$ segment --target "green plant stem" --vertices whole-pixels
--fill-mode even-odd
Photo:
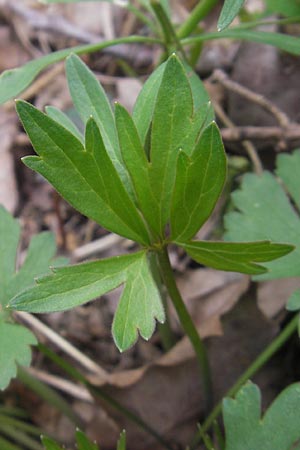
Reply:
[[[129,2],[128,3],[126,6],[126,9],[132,13],[143,23],[148,26],[149,29],[156,34],[157,31],[155,26],[151,19],[146,16],[142,11],[134,6]]]
[[[173,303],[181,323],[183,329],[187,335],[195,351],[199,363],[203,381],[205,401],[206,410],[208,411],[211,409],[213,401],[213,395],[210,368],[209,362],[205,347],[179,292],[174,277],[166,246],[160,251],[158,253],[158,257],[162,278],[167,289],[169,295]]]
[[[200,0],[191,13],[187,19],[181,26],[178,31],[177,35],[179,39],[185,38],[191,34],[197,27],[200,21],[203,20],[214,7],[218,2],[218,0]]]
[[[298,328],[299,315],[297,313],[275,339],[271,343],[254,361],[238,379],[234,385],[228,390],[224,397],[233,397],[245,383],[259,371],[271,358],[286,342]],[[206,433],[208,431],[222,411],[222,402],[219,402],[205,421],[202,427],[202,433]],[[202,437],[198,431],[192,443],[191,448],[192,450],[198,444]]]
[[[169,56],[172,52],[176,51],[180,52],[183,58],[187,60],[185,53],[180,41],[177,36],[176,32],[163,7],[162,6],[160,1],[156,0],[151,0],[151,5],[158,21],[160,24],[164,35],[165,41],[165,45],[168,51]]]
[[[171,446],[164,440],[160,434],[155,431],[152,427],[145,422],[137,415],[130,410],[125,407],[108,394],[100,387],[92,385],[85,376],[74,367],[55,353],[50,349],[42,344],[39,344],[39,349],[49,358],[56,364],[60,367],[74,379],[79,382],[83,384],[90,392],[95,398],[99,397],[103,399],[109,406],[117,411],[126,417],[144,431],[148,433],[153,437],[167,450],[173,450]]]

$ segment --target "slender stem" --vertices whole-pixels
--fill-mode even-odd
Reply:
[[[60,395],[55,391],[44,383],[37,379],[28,372],[23,367],[19,366],[18,369],[18,378],[22,383],[28,387],[42,398],[48,403],[52,405],[65,415],[67,417],[77,426],[82,426],[83,424],[81,419],[74,412],[67,401]]]
[[[212,408],[213,397],[211,375],[209,362],[205,347],[199,334],[183,301],[176,284],[166,246],[158,254],[158,258],[161,271],[161,274],[169,295],[174,305],[182,326],[190,341],[195,351],[199,363],[203,381],[204,391],[206,406],[206,410],[208,411]]]
[[[74,367],[65,360],[53,352],[47,347],[39,343],[39,349],[48,357],[53,361],[74,379],[82,384],[87,387],[87,388],[94,397],[100,397],[112,408],[119,412],[130,420],[143,430],[148,433],[153,437],[167,450],[173,450],[171,446],[154,429],[140,417],[124,406],[108,394],[100,387],[92,385],[85,376]]]
[[[227,392],[224,397],[233,397],[243,385],[263,367],[271,358],[285,343],[297,329],[299,320],[299,316],[297,313],[276,338],[271,343],[254,361],[238,379],[234,385]],[[205,421],[202,427],[202,433],[208,431],[217,417],[222,413],[222,402],[219,402]],[[202,437],[199,431],[194,438],[191,448],[192,450],[198,444]]]
[[[169,54],[177,50],[181,53],[183,58],[187,60],[185,53],[180,41],[177,36],[176,32],[170,20],[161,4],[161,2],[157,0],[151,0],[151,5],[156,16],[161,26],[165,39],[165,45],[168,50]]]
[[[129,2],[128,3],[126,6],[126,9],[132,13],[143,23],[148,26],[151,31],[155,33],[157,31],[155,26],[151,19],[146,16],[148,15],[145,14],[139,9],[134,6]]]
[[[197,27],[200,21],[203,20],[214,7],[217,4],[218,0],[201,0],[195,7],[185,22],[181,26],[177,34],[178,38],[182,39],[190,35]]]

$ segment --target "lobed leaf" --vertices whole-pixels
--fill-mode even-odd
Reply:
[[[26,165],[40,173],[63,195],[66,200],[83,214],[99,223],[104,227],[119,234],[144,244],[149,242],[147,231],[137,210],[122,185],[120,195],[124,204],[117,204],[117,200],[109,193],[105,183],[109,175],[114,179],[110,181],[110,187],[113,182],[120,187],[121,183],[104,147],[100,133],[97,136],[97,149],[86,151],[80,141],[72,134],[62,126],[46,115],[24,101],[17,101],[17,110],[24,127],[35,149],[39,156],[27,157],[22,160]],[[95,162],[100,156],[104,159],[100,169]]]
[[[47,115],[60,124],[76,137],[82,144],[84,141],[83,136],[78,129],[72,120],[64,113],[57,108],[52,106],[46,106],[45,109]]]
[[[69,89],[74,104],[83,122],[87,123],[88,119],[92,116],[98,125],[105,147],[109,156],[122,180],[130,192],[130,183],[126,172],[122,163],[122,158],[114,119],[110,104],[104,90],[93,73],[81,60],[77,55],[73,54],[66,59],[66,71]]]
[[[31,352],[30,345],[37,345],[37,340],[33,334],[23,326],[5,322],[0,320],[0,340],[1,344],[0,361],[0,390],[4,390],[9,384],[12,378],[16,377],[17,369],[17,364],[24,366],[29,366],[31,361]]]
[[[226,214],[225,219],[225,225],[226,231],[224,238],[229,241],[237,241],[269,239],[273,241],[284,242],[295,246],[295,250],[290,254],[277,261],[266,263],[267,273],[256,278],[262,280],[298,276],[300,275],[300,268],[299,264],[300,258],[300,220],[298,215],[292,206],[283,188],[278,182],[275,176],[268,172],[264,172],[261,176],[250,174],[244,175],[240,191],[235,191],[232,195],[232,200],[237,211]],[[289,173],[292,179],[298,173],[297,164],[295,167],[296,174],[292,174],[293,170]]]
[[[235,399],[227,398],[223,400],[223,414],[226,438],[226,443],[225,450],[252,450],[256,449],[273,450],[290,450],[300,438],[300,384],[296,383],[289,386],[275,399],[261,419],[261,396],[259,387],[249,382],[238,392]]]
[[[149,175],[150,166],[133,120],[127,111],[120,105],[116,103],[115,110],[116,123],[123,159],[132,181],[140,209],[147,222],[156,233],[159,234],[158,224],[159,216],[159,208],[157,200],[154,198]]]
[[[16,269],[16,254],[18,246],[20,234],[20,227],[18,222],[0,205],[0,235],[3,239],[0,239],[0,310],[5,307],[9,299],[9,291],[11,278],[13,277]]]
[[[175,182],[171,206],[171,240],[186,241],[193,237],[199,229],[209,217],[221,193],[226,177],[226,158],[219,130],[215,123],[207,127],[201,136],[190,158],[183,152],[178,156]]]
[[[162,235],[169,216],[171,197],[175,178],[176,162],[181,141],[183,137],[190,129],[193,112],[193,103],[191,89],[183,67],[175,55],[172,55],[168,60],[159,89],[153,113],[152,127],[151,132],[151,149],[150,156],[151,166],[150,177],[153,193],[159,205],[160,215],[158,223],[159,228]]]
[[[225,0],[221,12],[218,22],[217,29],[218,27],[218,31],[221,31],[228,27],[234,19],[238,14],[241,8],[245,1],[246,0]]]
[[[293,246],[284,244],[274,244],[269,241],[237,243],[233,242],[193,241],[192,241],[187,243],[177,242],[177,244],[185,249],[192,259],[202,264],[219,270],[239,272],[249,274],[260,274],[266,272],[266,268],[257,263],[270,261],[283,256],[289,253],[293,250]]]
[[[283,182],[299,210],[300,208],[300,178],[299,180],[300,172],[300,150],[296,150],[291,154],[279,154],[277,158],[277,168],[276,172]]]
[[[153,113],[158,93],[167,63],[165,62],[158,67],[149,77],[139,94],[135,104],[132,116],[137,128],[141,141],[144,146],[151,131],[151,125],[153,118]],[[199,76],[185,63],[183,63],[184,69],[189,82],[192,93],[194,109],[194,114],[197,114],[195,128],[199,131],[204,124],[209,124],[214,118],[214,112],[212,106],[209,102],[209,96]],[[195,141],[193,141],[194,146]]]
[[[19,310],[41,313],[66,310],[90,301],[125,283],[125,287],[114,319],[113,328],[114,339],[121,352],[133,345],[137,337],[137,328],[143,338],[149,339],[153,333],[155,324],[154,317],[160,322],[164,322],[164,312],[159,293],[151,272],[147,254],[144,250],[137,253],[73,266],[54,269],[54,274],[37,280],[37,284],[33,287],[16,296],[10,303],[10,307]]]

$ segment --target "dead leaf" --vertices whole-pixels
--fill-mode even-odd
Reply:
[[[267,318],[274,318],[278,313],[284,309],[286,304],[289,297],[296,289],[300,288],[300,277],[295,277],[293,278],[280,279],[258,283],[257,294],[258,307]]]

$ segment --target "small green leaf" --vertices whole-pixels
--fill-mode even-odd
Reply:
[[[19,271],[11,278],[9,293],[11,298],[34,283],[34,278],[46,274],[49,270],[50,263],[56,252],[55,236],[51,232],[44,232],[37,235],[32,238],[28,248],[25,261]]]
[[[3,390],[9,385],[11,379],[15,377],[17,372],[17,364],[25,366],[29,366],[31,361],[31,354],[30,345],[37,345],[37,340],[31,332],[24,327],[20,325],[9,323],[5,323],[0,320],[0,340],[1,344],[0,361],[0,389]]]
[[[225,0],[221,12],[218,22],[218,31],[221,31],[228,27],[234,19],[238,14],[245,0]]]
[[[142,144],[145,145],[151,126],[153,117],[153,113],[158,93],[167,63],[163,63],[150,75],[139,94],[133,110],[133,119],[136,125]],[[207,105],[210,99],[207,92],[199,76],[185,63],[183,64],[186,74],[189,81],[193,99],[194,109],[194,114],[197,114],[198,134],[205,118],[207,125],[214,119],[214,112],[211,104]],[[201,121],[200,115],[204,116]]]
[[[124,187],[110,158],[107,152],[98,127],[93,118],[90,118],[87,123],[85,136],[86,138],[86,147],[87,153],[93,157],[95,167],[98,168],[99,178],[99,191],[101,191],[103,199],[109,207],[120,219],[124,224],[137,233],[136,234],[144,237],[139,241],[145,244],[150,243],[148,233],[139,213],[136,208]]]
[[[175,183],[171,207],[171,240],[186,241],[193,237],[199,229],[209,217],[221,193],[226,177],[226,158],[219,130],[214,122],[202,134],[190,158],[183,151],[178,157]]]
[[[126,433],[124,429],[121,433],[117,446],[117,450],[126,450]]]
[[[79,430],[76,431],[76,436],[77,450],[99,450],[99,448],[96,444],[91,442],[83,432]]]
[[[282,154],[278,155],[277,160],[277,170],[276,172],[283,181],[287,189],[296,205],[300,210],[300,178],[299,180],[300,172],[300,150],[296,150],[291,154]]]
[[[66,59],[66,72],[70,91],[73,102],[83,122],[86,123],[92,115],[100,130],[103,141],[111,160],[125,185],[129,187],[129,179],[122,163],[122,158],[116,128],[112,111],[110,104],[104,90],[95,76],[77,55],[73,54]]]
[[[138,96],[134,107],[132,116],[135,123],[143,146],[145,145],[146,139],[148,134],[152,119],[153,113],[158,91],[160,86],[163,75],[166,67],[166,63],[163,63],[153,72],[143,86],[143,87]]]
[[[121,105],[116,104],[115,108],[116,122],[123,159],[125,163],[134,187],[140,208],[145,218],[153,230],[159,234],[158,224],[159,214],[159,209],[158,204],[152,192],[149,176],[149,170],[150,166],[143,148],[135,125],[129,113]]]
[[[44,437],[41,438],[44,448],[45,446],[45,450],[62,450],[64,449],[60,446],[53,440],[47,437],[42,436]]]
[[[50,261],[53,257],[55,253],[55,245],[54,236],[50,233],[43,233],[37,236],[32,239],[23,265],[16,274],[16,258],[18,243],[20,235],[20,228],[18,222],[2,207],[0,207],[0,231],[2,238],[0,244],[0,341],[1,345],[0,360],[0,389],[5,389],[8,385],[10,381],[16,374],[16,365],[19,364],[27,366],[30,364],[31,356],[30,345],[34,345],[37,343],[33,334],[23,326],[14,324],[9,310],[6,308],[7,304],[12,297],[34,283],[34,277],[48,272]]]
[[[137,253],[69,267],[54,269],[54,274],[37,280],[37,285],[16,296],[10,303],[10,307],[20,310],[40,313],[66,310],[92,300],[125,283],[125,287],[114,319],[113,332],[116,343],[121,351],[125,350],[135,343],[137,336],[137,328],[143,338],[149,339],[154,331],[155,317],[159,322],[164,322],[164,312],[159,293],[150,268],[146,251],[142,251]]]
[[[153,191],[160,208],[160,215],[158,224],[162,234],[168,220],[172,193],[175,178],[176,162],[181,141],[190,128],[193,114],[193,105],[191,89],[184,68],[175,55],[174,55],[168,59],[156,100],[153,116],[151,135],[151,151],[150,156],[151,166],[150,177]]]
[[[17,221],[0,205],[0,235],[3,239],[0,239],[0,310],[5,307],[9,299],[9,291],[11,278],[13,277],[16,269],[16,254],[18,246],[20,234],[20,227]]]
[[[249,274],[260,274],[266,272],[267,269],[257,263],[269,261],[279,258],[289,253],[293,250],[293,246],[282,244],[274,244],[269,241],[236,243],[232,242],[194,241],[187,243],[183,243],[177,242],[178,245],[184,248],[191,258],[201,264],[221,270],[239,272]]]
[[[300,289],[297,289],[296,291],[292,293],[288,300],[287,304],[286,309],[290,311],[296,311],[300,310]]]
[[[23,161],[27,166],[40,173],[64,196],[67,201],[82,213],[94,220],[106,228],[119,234],[142,243],[148,243],[148,236],[147,231],[135,207],[129,198],[119,179],[117,174],[105,150],[99,133],[101,141],[97,142],[97,150],[87,152],[79,141],[61,125],[29,104],[23,101],[17,101],[17,110],[26,131],[39,157],[26,157]],[[108,175],[107,169],[111,177],[109,186],[114,184],[122,187],[118,198],[107,192],[108,188],[103,188]],[[96,162],[99,155],[99,150],[104,160],[100,170]],[[118,203],[120,197],[125,201],[124,205]],[[126,206],[126,217],[122,214]]]
[[[161,300],[160,293],[153,278],[148,259],[147,254],[144,254],[143,258],[130,267],[128,271],[126,284],[116,312],[114,318],[112,330],[115,342],[120,351],[124,351],[133,345],[137,339],[138,335],[137,330],[146,341],[152,336],[155,328],[155,319],[162,323],[165,321],[165,315]]]
[[[236,191],[232,195],[233,204],[238,211],[228,213],[225,217],[225,227],[227,231],[224,238],[231,241],[244,241],[268,239],[277,242],[285,242],[295,246],[295,250],[290,254],[277,261],[267,263],[268,273],[256,278],[258,280],[300,276],[300,217],[291,204],[282,186],[272,174],[268,172],[264,172],[260,177],[254,174],[246,174],[243,178],[241,189]],[[300,180],[300,175],[299,166],[292,157],[293,167],[288,165],[290,168],[289,176],[291,180]],[[278,168],[278,172],[283,174],[286,170],[286,159],[279,158],[277,164]],[[289,186],[294,186],[295,190],[295,200],[297,199],[296,188],[296,183],[288,181]],[[280,166],[284,161],[284,167]],[[285,182],[288,179],[284,175]]]
[[[259,387],[249,382],[238,392],[235,399],[231,399],[227,398],[223,400],[223,411],[226,439],[226,443],[225,450],[291,450],[300,437],[300,387],[299,383],[292,384],[288,387],[275,399],[261,419],[261,396]]]
[[[46,106],[45,108],[46,114],[65,128],[76,137],[79,141],[84,142],[83,136],[78,129],[72,120],[64,113],[57,108],[52,106]]]

